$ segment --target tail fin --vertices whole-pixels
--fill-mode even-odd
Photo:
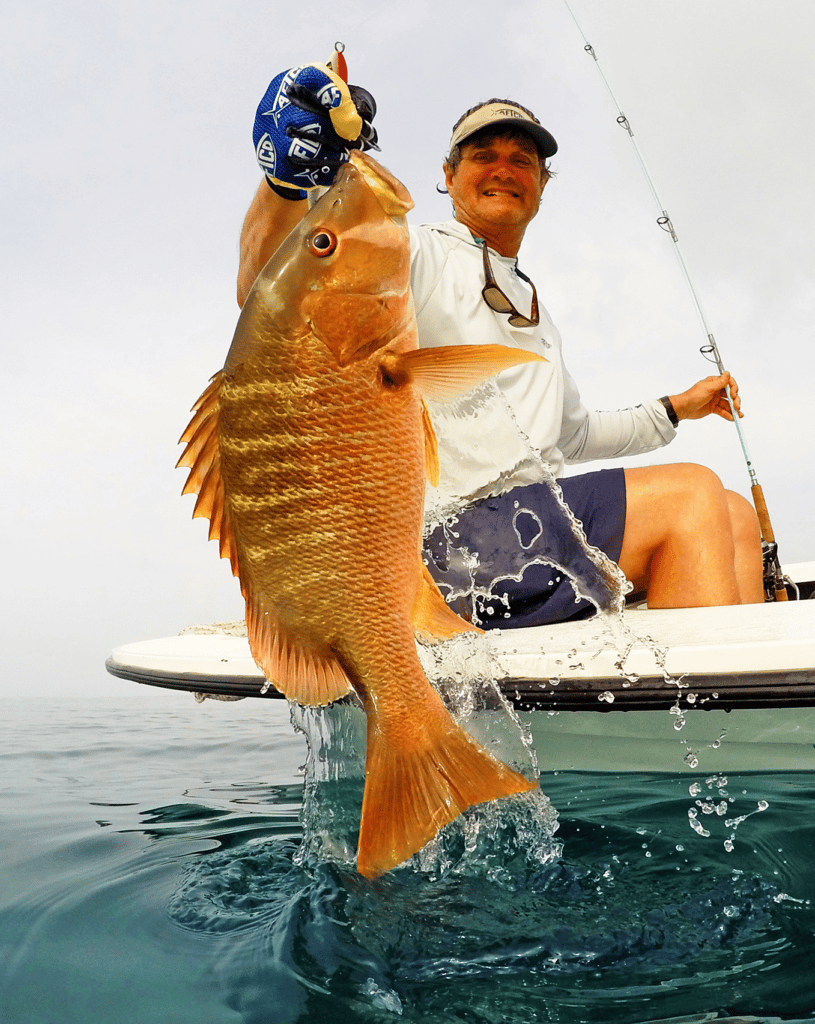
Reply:
[[[430,690],[429,707],[422,716],[421,742],[400,743],[377,727],[368,729],[368,751],[357,864],[358,872],[368,878],[374,878],[390,870],[417,852],[447,824],[470,806],[534,789],[536,785],[495,758],[454,722],[435,692]]]

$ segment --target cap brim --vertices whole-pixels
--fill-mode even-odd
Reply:
[[[456,145],[461,145],[479,132],[485,130],[492,130],[505,127],[513,131],[521,131],[531,136],[544,159],[554,155],[558,150],[557,142],[551,134],[542,126],[532,121],[515,117],[508,118],[493,120],[486,124],[478,125],[464,135],[458,138],[454,135],[451,141],[451,149]]]

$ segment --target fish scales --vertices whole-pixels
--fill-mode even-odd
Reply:
[[[409,286],[409,245],[404,215],[412,204],[404,187],[367,155],[355,152],[330,191],[315,205],[264,268],[245,303],[224,368],[203,395],[183,440],[188,446],[178,463],[191,469],[186,490],[199,490],[200,514],[210,515],[211,531],[242,582],[251,650],[272,685],[301,703],[328,703],[354,688],[368,716],[368,749],[357,867],[371,878],[406,860],[467,806],[534,788],[534,784],[495,759],[456,724],[425,677],[415,648],[415,633],[438,640],[474,629],[451,612],[421,564],[420,550],[426,467],[435,472],[435,443],[419,390],[438,400],[440,387],[453,398],[502,368],[539,357],[494,345],[418,350]]]
[[[350,557],[357,558],[352,546],[359,535],[372,539],[379,526],[385,553],[394,546],[393,523],[386,520],[391,498],[370,486],[370,480],[381,476],[392,460],[392,445],[404,453],[407,440],[419,432],[420,407],[413,409],[414,430],[394,433],[386,429],[392,422],[373,405],[366,422],[348,415],[347,410],[356,397],[346,383],[342,389],[323,389],[324,399],[318,414],[269,408],[250,424],[249,434],[233,447],[232,440],[222,441],[222,452],[231,487],[232,501],[236,504],[247,501],[274,514],[269,520],[255,525],[290,535],[299,535],[307,523],[327,511],[333,534],[340,529],[347,535]],[[253,449],[251,431],[262,431],[264,437],[274,437],[278,444]],[[324,420],[334,419],[340,427],[336,438],[325,435]],[[414,487],[411,512],[421,511],[422,490]],[[417,442],[413,458],[416,477],[421,472],[422,449]],[[358,398],[362,409],[370,403],[367,386]],[[342,552],[325,552],[326,558],[342,557]],[[382,495],[382,510],[374,505]],[[231,397],[225,404],[228,411],[233,403]],[[320,557],[319,548],[312,555]]]

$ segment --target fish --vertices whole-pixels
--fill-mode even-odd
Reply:
[[[410,288],[409,238],[405,216],[414,204],[404,184],[367,154],[355,150],[330,187],[281,245],[258,276],[244,304],[226,360],[193,407],[194,414],[180,441],[186,447],[177,465],[190,469],[183,493],[198,493],[193,515],[210,519],[209,533],[241,582],[251,652],[270,684],[289,699],[308,706],[325,706],[355,691],[367,715],[366,770],[357,854],[357,872],[372,880],[406,861],[467,807],[537,788],[532,782],[493,756],[455,722],[422,670],[415,637],[434,643],[476,629],[450,610],[421,560],[421,534],[426,479],[438,483],[438,452],[425,400],[453,400],[506,367],[543,357],[503,346],[466,345],[419,349]]]

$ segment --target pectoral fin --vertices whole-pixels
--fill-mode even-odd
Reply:
[[[539,354],[520,349],[495,345],[464,345],[417,349],[394,357],[388,370],[395,379],[406,379],[416,387],[423,398],[437,402],[452,401],[466,394],[481,382],[513,366],[528,362],[547,362],[545,358]]]

